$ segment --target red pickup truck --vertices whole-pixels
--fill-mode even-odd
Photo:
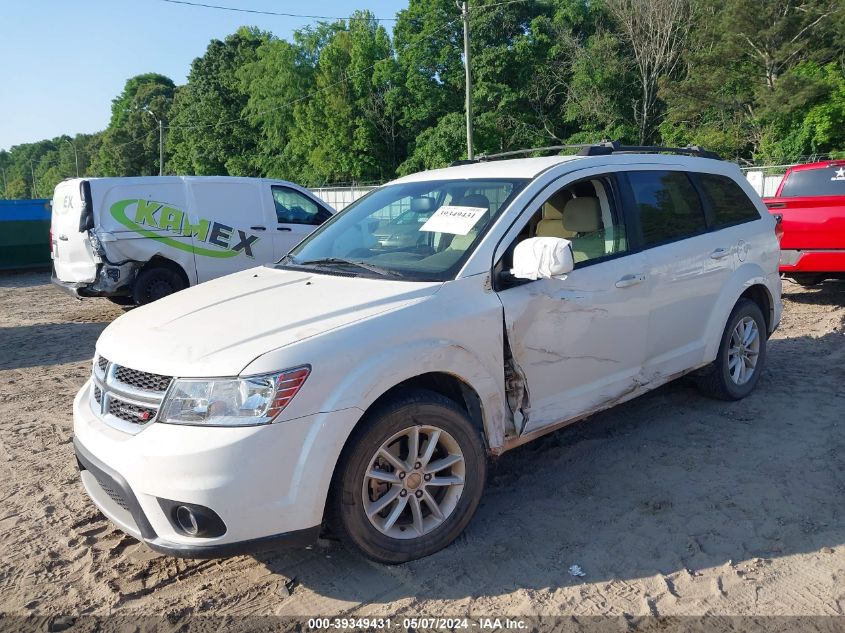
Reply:
[[[779,186],[775,197],[763,199],[772,214],[782,216],[781,228],[783,232],[781,243],[780,272],[803,285],[813,285],[830,278],[845,278],[845,160],[834,160],[796,166],[789,168]]]

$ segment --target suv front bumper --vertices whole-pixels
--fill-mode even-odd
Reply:
[[[320,526],[298,530],[282,534],[229,543],[206,545],[169,542],[158,537],[148,520],[128,483],[120,474],[112,470],[86,450],[78,440],[74,438],[74,450],[85,490],[100,510],[123,531],[143,542],[159,553],[178,557],[193,558],[212,558],[232,556],[281,547],[304,547],[315,542],[319,535]]]
[[[227,428],[172,425],[153,422],[134,435],[109,427],[90,409],[89,383],[85,384],[74,401],[74,446],[84,489],[95,504],[118,528],[164,554],[193,558],[209,558],[233,555],[282,546],[302,546],[315,541],[321,528],[323,512],[334,465],[347,435],[361,414],[357,409],[315,415],[262,426]],[[204,537],[187,535],[166,510],[166,503],[194,505],[214,511],[226,528],[220,536]]]

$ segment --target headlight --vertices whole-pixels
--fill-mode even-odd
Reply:
[[[273,374],[241,378],[213,379],[176,379],[162,406],[159,422],[175,424],[219,426],[247,426],[271,423],[290,402],[302,386],[310,373],[310,367],[305,366]]]

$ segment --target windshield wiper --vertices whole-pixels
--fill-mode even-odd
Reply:
[[[330,266],[339,264],[357,267],[380,275],[399,278],[404,277],[400,273],[364,262],[351,260],[343,258],[332,257],[300,262],[296,262],[296,265],[303,266],[313,265],[318,266]]]

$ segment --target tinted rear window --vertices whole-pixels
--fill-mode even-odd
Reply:
[[[784,183],[781,196],[786,197],[795,197],[830,196],[845,195],[845,165],[813,169],[791,172]]]
[[[706,231],[706,222],[698,194],[685,172],[671,171],[635,171],[628,174],[640,220],[645,246],[649,246],[678,239]]]
[[[716,226],[726,226],[759,219],[759,212],[753,203],[737,183],[729,177],[709,174],[699,174],[699,180],[705,193],[708,198],[713,209]]]

